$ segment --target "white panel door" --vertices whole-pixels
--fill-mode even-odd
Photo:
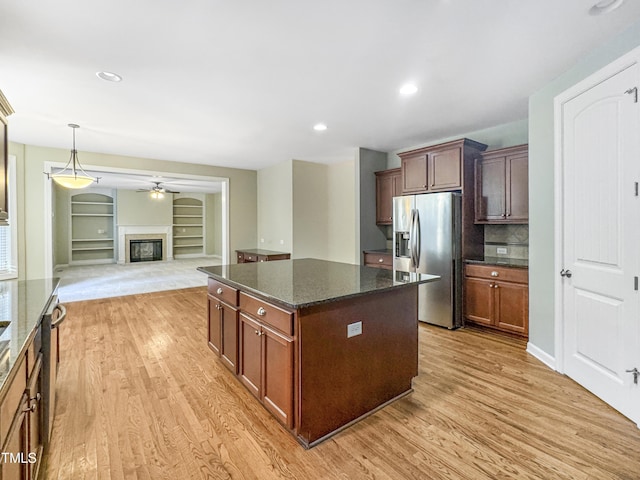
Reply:
[[[640,181],[639,108],[634,87],[639,86],[639,66],[635,64],[597,84],[563,104],[563,214],[564,218],[563,245],[563,265],[572,275],[563,277],[564,351],[564,372],[626,416],[640,424],[640,385],[634,383],[634,375],[626,371],[640,367],[640,306],[635,276],[639,275],[640,243],[639,239],[640,201],[636,193],[636,182]]]

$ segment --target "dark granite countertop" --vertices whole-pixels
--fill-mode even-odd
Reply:
[[[0,320],[10,322],[9,326],[0,334],[0,399],[4,397],[5,384],[18,360],[24,355],[28,344],[31,340],[49,303],[59,284],[59,278],[23,281],[9,280],[0,282],[0,312],[11,312],[8,318],[0,318]]]
[[[517,259],[501,257],[485,257],[484,260],[465,259],[465,263],[474,264],[494,265],[499,266],[504,266],[520,268],[528,268],[528,259]]]
[[[439,280],[439,276],[379,269],[343,263],[325,261],[316,259],[296,259],[270,262],[201,267],[197,269],[215,279],[246,292],[255,294],[267,300],[292,309],[308,307],[316,304],[339,300],[367,294]]]
[[[281,255],[289,253],[287,252],[274,251],[262,249],[237,249],[234,251],[239,252],[253,254],[258,255],[262,255],[266,256],[271,255]]]

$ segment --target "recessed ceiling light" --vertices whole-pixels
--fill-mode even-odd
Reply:
[[[625,0],[601,0],[592,6],[588,13],[595,16],[599,15],[603,15],[611,12],[619,7],[623,4]]]
[[[314,124],[313,129],[316,131],[323,131],[327,130],[327,126],[326,125],[322,123],[319,123],[315,125]]]
[[[115,73],[106,71],[101,71],[96,73],[97,77],[103,80],[111,82],[118,82],[122,81],[122,77],[119,75]]]
[[[399,89],[400,94],[405,95],[411,95],[416,93],[418,89],[416,85],[412,84],[405,84]]]

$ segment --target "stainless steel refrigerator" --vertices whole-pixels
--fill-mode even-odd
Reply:
[[[401,271],[434,274],[442,278],[438,281],[419,286],[418,305],[418,320],[452,329],[462,326],[462,270],[461,247],[461,195],[457,193],[447,192],[396,197],[393,198],[393,212],[394,270]]]

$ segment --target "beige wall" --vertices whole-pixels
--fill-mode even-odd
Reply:
[[[356,212],[355,165],[353,161],[329,165],[293,160],[260,170],[258,174],[258,238],[265,242],[259,242],[257,246],[265,249],[290,252],[293,258],[306,258],[310,257],[350,263],[357,263],[354,252],[356,252]],[[284,240],[284,244],[280,244],[280,240]]]
[[[205,254],[210,255],[221,256],[222,252],[222,193],[215,194],[205,194],[205,227],[206,235]],[[234,252],[231,252],[233,257]]]
[[[329,260],[355,264],[359,262],[359,255],[356,256],[356,212],[355,165],[353,161],[328,165],[328,231],[327,252]]]
[[[45,212],[44,192],[47,179],[43,174],[45,162],[55,162],[65,164],[68,160],[69,150],[18,144],[11,142],[9,146],[9,153],[17,157],[18,171],[19,274],[21,279],[32,279],[48,277],[51,273],[46,271],[45,246],[45,216],[52,212]],[[257,171],[194,164],[84,152],[79,152],[80,160],[85,167],[92,166],[140,170],[152,173],[161,172],[180,174],[209,176],[229,179],[229,244],[230,250],[257,243]],[[231,254],[231,261],[235,263],[235,256]]]
[[[166,195],[160,199],[152,199],[148,193],[144,192],[137,192],[133,190],[117,190],[116,197],[116,225],[173,225],[173,195]]]
[[[293,192],[293,258],[311,258],[328,259],[328,238],[329,234],[328,221],[329,202],[328,193],[328,166],[304,161],[294,160],[292,164]]]
[[[291,253],[293,249],[293,202],[292,161],[290,160],[258,171],[258,245],[246,245],[247,248],[260,248]]]

